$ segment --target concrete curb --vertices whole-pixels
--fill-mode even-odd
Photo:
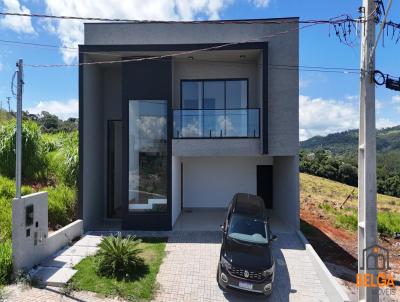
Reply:
[[[349,302],[351,301],[347,294],[340,284],[336,281],[316,252],[308,241],[302,233],[301,231],[297,231],[296,233],[305,246],[305,248],[309,255],[313,265],[329,298],[333,302]]]

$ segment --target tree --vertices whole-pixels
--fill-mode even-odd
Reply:
[[[46,111],[42,111],[39,117],[38,121],[40,125],[45,132],[53,132],[58,130],[60,121],[56,115],[53,115]]]

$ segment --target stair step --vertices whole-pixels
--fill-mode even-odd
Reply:
[[[65,286],[70,279],[74,276],[77,271],[73,269],[69,268],[61,267],[62,268],[56,267],[39,267],[36,272],[32,276],[33,280],[37,282],[42,285],[48,286],[61,287]]]

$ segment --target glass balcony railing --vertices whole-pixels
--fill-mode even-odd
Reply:
[[[211,109],[193,110],[189,109],[187,110],[174,110],[174,126],[173,137],[176,138],[260,138],[260,113],[259,109],[223,109],[219,110]]]

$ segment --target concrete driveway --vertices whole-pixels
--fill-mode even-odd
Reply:
[[[166,248],[166,255],[157,278],[160,287],[155,297],[155,301],[165,302],[172,301],[250,301],[294,301],[298,302],[329,301],[325,291],[317,276],[310,259],[302,243],[295,233],[284,229],[279,224],[275,224],[275,232],[279,239],[273,243],[273,252],[276,262],[276,274],[273,292],[270,297],[250,295],[246,293],[230,292],[224,293],[218,286],[216,280],[217,267],[221,243],[221,233],[217,231],[192,231],[193,225],[187,231],[183,230],[182,224],[179,224],[179,230],[174,230],[170,235]],[[186,221],[201,221],[201,219],[189,219],[185,217]]]

